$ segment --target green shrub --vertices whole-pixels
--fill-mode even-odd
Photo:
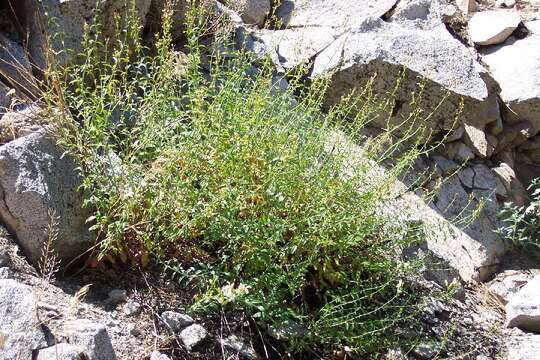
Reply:
[[[124,41],[116,43],[114,55],[103,58],[103,49],[111,45],[100,42],[98,32],[85,38],[85,51],[76,65],[51,68],[47,75],[51,88],[48,97],[63,147],[77,160],[84,179],[83,189],[88,195],[87,205],[96,209],[91,220],[100,240],[100,254],[143,267],[151,261],[168,264],[197,282],[200,291],[192,309],[203,310],[219,306],[239,306],[264,321],[276,323],[292,320],[310,329],[303,342],[348,346],[359,351],[378,351],[398,341],[395,330],[407,321],[419,295],[409,289],[408,280],[415,268],[398,260],[400,249],[414,241],[413,232],[379,214],[388,189],[403,170],[408,168],[420,150],[413,146],[406,151],[387,134],[371,140],[361,134],[364,127],[383,104],[369,93],[355,94],[324,114],[320,109],[326,83],[323,79],[306,86],[301,75],[289,77],[290,87],[285,91],[276,91],[270,63],[243,51],[214,52],[200,40],[210,20],[195,7],[189,15],[187,55],[179,55],[172,48],[167,15],[156,54],[151,55],[139,44],[136,26],[124,31]],[[397,157],[392,171],[373,177],[372,169],[391,157]],[[209,74],[204,75],[201,58],[208,52],[213,53]]]
[[[499,230],[500,235],[510,241],[515,245],[538,254],[540,250],[540,179],[534,179],[529,187],[532,192],[532,196],[530,204],[523,206],[517,206],[511,203],[506,203],[500,213],[500,217],[502,221],[502,226]]]

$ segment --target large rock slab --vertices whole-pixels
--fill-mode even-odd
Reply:
[[[516,327],[525,331],[540,332],[540,275],[537,275],[524,286],[516,293],[511,296],[509,301],[506,305],[506,327]]]
[[[14,280],[0,279],[0,360],[12,360],[16,359],[27,360],[33,359],[33,351],[47,346],[46,340],[39,320],[37,316],[37,299],[35,294],[29,286],[19,283]]]
[[[482,59],[489,67],[491,74],[501,87],[500,97],[510,109],[505,112],[505,120],[511,124],[515,124],[521,121],[529,121],[534,127],[533,136],[540,131],[540,35],[535,35],[519,40],[511,38],[505,44],[488,49],[483,54]]]
[[[485,11],[477,13],[471,18],[469,22],[468,33],[470,38],[475,44],[482,45],[493,45],[502,43],[511,35],[521,22],[521,19],[518,13],[514,11],[496,10],[491,11]]]
[[[59,259],[65,261],[71,260],[88,250],[94,243],[95,236],[89,230],[85,220],[90,216],[90,210],[82,208],[83,196],[77,189],[82,182],[76,171],[76,165],[70,157],[63,155],[63,150],[56,144],[56,140],[50,137],[43,131],[20,138],[0,147],[0,216],[8,228],[16,237],[19,244],[31,262],[37,263],[41,256],[44,245],[48,239],[48,227],[51,222],[51,216],[56,217],[58,222],[57,230],[58,234],[52,245]]]
[[[397,2],[397,0],[364,0],[360,1],[356,0],[293,0],[295,1],[284,0],[277,11],[277,15],[282,21],[284,26],[290,27],[330,27],[346,29],[355,27],[364,19],[368,17],[381,17],[391,10]]]
[[[398,23],[388,23],[378,19],[367,19],[359,26],[343,34],[316,57],[313,68],[312,77],[330,76],[330,83],[326,97],[327,105],[334,104],[354,90],[362,91],[369,83],[374,93],[382,97],[390,97],[395,105],[391,109],[385,108],[376,121],[377,125],[387,127],[388,123],[408,131],[412,127],[425,127],[426,134],[456,128],[455,120],[472,125],[481,130],[489,123],[500,120],[499,109],[495,92],[496,86],[490,77],[466,47],[449,34],[444,25],[432,27],[428,30],[405,26]],[[417,122],[413,123],[410,117],[417,109],[422,109],[422,114],[416,118]],[[419,100],[412,105],[412,93],[416,93]],[[398,80],[401,84],[396,88]]]

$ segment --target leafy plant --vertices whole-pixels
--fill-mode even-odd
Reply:
[[[198,277],[198,294],[192,310],[202,311],[218,307],[239,306],[263,321],[278,324],[287,321],[297,322],[310,330],[299,344],[321,343],[374,352],[399,340],[395,330],[410,318],[418,293],[408,290],[413,264],[399,261],[400,249],[415,240],[414,231],[404,230],[408,225],[382,215],[380,210],[394,181],[424,148],[410,139],[398,141],[388,132],[372,139],[363,134],[365,126],[388,105],[369,92],[355,93],[324,113],[321,109],[327,82],[321,78],[307,85],[301,72],[285,76],[291,85],[285,90],[276,89],[276,76],[269,61],[231,46],[229,35],[218,33],[221,19],[195,5],[188,15],[186,54],[175,52],[171,38],[171,9],[165,9],[163,30],[153,54],[141,45],[136,21],[129,22],[109,56],[111,45],[102,40],[98,31],[88,32],[84,42],[84,52],[73,65],[51,67],[46,75],[51,88],[47,95],[61,143],[79,164],[88,205],[96,211],[90,220],[100,239],[100,257],[144,267],[151,261],[167,264],[184,281]],[[392,169],[382,173],[382,164],[393,158]],[[208,45],[207,36],[211,33],[215,40]]]
[[[517,206],[511,203],[506,203],[499,214],[503,224],[499,231],[503,237],[518,246],[536,252],[540,251],[540,179],[534,179],[528,189],[532,191],[531,201],[530,204],[523,206]]]

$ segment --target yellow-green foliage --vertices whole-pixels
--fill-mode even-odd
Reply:
[[[324,113],[320,110],[325,80],[305,85],[300,75],[290,78],[291,85],[287,91],[276,91],[271,67],[265,60],[254,60],[252,55],[236,50],[213,55],[209,73],[203,74],[201,57],[212,50],[202,45],[201,37],[207,18],[195,7],[189,17],[187,55],[175,53],[172,47],[167,16],[156,54],[147,56],[137,40],[137,28],[125,29],[126,40],[118,43],[112,57],[103,58],[98,34],[87,38],[81,64],[51,70],[48,74],[52,89],[48,96],[58,126],[61,142],[78,162],[85,180],[83,188],[95,213],[91,220],[99,235],[101,254],[115,256],[139,266],[151,261],[168,263],[179,271],[192,267],[204,269],[194,310],[235,304],[267,321],[293,319],[309,328],[310,332],[304,341],[350,346],[363,351],[380,349],[397,340],[393,331],[410,315],[410,296],[405,289],[410,267],[396,260],[395,254],[413,239],[395,235],[385,219],[376,214],[385,190],[398,171],[376,183],[369,178],[367,163],[347,165],[347,175],[342,174],[349,153],[329,144],[329,139],[337,133],[346,134],[349,144],[361,138],[362,129],[378,106],[367,91]],[[407,168],[416,151],[402,152],[396,169]],[[357,115],[350,117],[352,107]],[[380,158],[368,159],[380,163]]]

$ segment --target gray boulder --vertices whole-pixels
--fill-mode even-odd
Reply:
[[[485,11],[476,13],[469,21],[468,32],[470,38],[475,44],[482,45],[493,45],[502,43],[511,35],[521,22],[521,19],[518,13],[514,11],[498,10],[491,11]]]
[[[36,264],[41,257],[43,248],[49,237],[48,227],[51,222],[51,216],[57,217],[57,227],[58,235],[52,245],[59,260],[66,262],[84,253],[94,244],[95,236],[88,229],[86,220],[92,212],[82,207],[83,195],[77,190],[82,182],[75,169],[76,165],[69,156],[63,156],[63,150],[42,129],[42,131],[20,138],[0,147],[0,189],[2,196],[0,202],[0,216],[12,234],[16,236],[19,244],[31,262]]]
[[[163,323],[170,329],[175,332],[181,331],[181,330],[194,323],[194,319],[190,316],[185,314],[180,313],[171,311],[164,311],[161,316]]]
[[[292,1],[283,1],[277,11],[277,15],[285,26],[290,28],[313,27],[329,27],[345,29],[349,29],[355,27],[364,19],[368,17],[381,17],[391,10],[397,2],[397,0],[365,0],[361,1],[355,0],[296,0]]]
[[[47,346],[46,340],[39,320],[37,316],[37,299],[32,289],[28,286],[9,279],[0,279],[0,360],[11,360],[15,359],[28,360],[33,359],[32,355],[33,351]]]
[[[511,124],[516,124],[522,121],[527,121],[531,123],[534,129],[530,136],[537,134],[540,130],[540,66],[540,35],[534,35],[523,39],[517,40],[511,37],[505,44],[487,49],[483,54],[482,59],[488,66],[493,77],[499,84],[501,88],[500,96],[508,108],[505,114],[505,120]]]
[[[516,327],[525,331],[540,332],[540,275],[537,275],[524,286],[516,293],[511,296],[509,301],[506,305],[506,327]]]
[[[207,339],[209,335],[205,328],[198,324],[193,324],[181,331],[179,335],[184,345],[188,351],[192,351],[196,347],[202,343]]]
[[[362,91],[369,83],[375,94],[384,98],[396,90],[392,96],[393,106],[381,110],[374,124],[384,127],[398,127],[401,132],[413,131],[420,135],[430,135],[444,130],[449,131],[456,128],[455,120],[469,124],[480,130],[484,129],[487,124],[500,120],[499,109],[495,92],[496,85],[467,48],[452,36],[441,23],[428,29],[422,29],[395,23],[388,23],[378,19],[367,19],[359,26],[343,34],[316,57],[313,68],[312,77],[330,77],[330,83],[326,98],[327,105],[333,105],[353,90]],[[415,105],[411,105],[413,92],[420,96]],[[417,115],[414,111],[422,109],[422,113]],[[401,85],[395,90],[398,79]]]

